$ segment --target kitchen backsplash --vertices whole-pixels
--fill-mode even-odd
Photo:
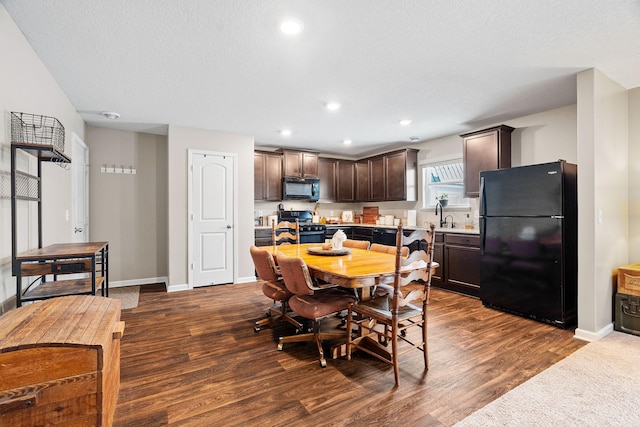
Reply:
[[[432,222],[439,226],[439,215],[435,215],[435,208],[420,209],[417,202],[381,202],[359,203],[313,203],[292,201],[274,202],[255,202],[254,204],[254,217],[277,215],[278,205],[282,204],[285,210],[309,210],[313,212],[317,212],[320,217],[329,218],[340,218],[343,211],[352,211],[356,216],[362,213],[362,208],[366,206],[378,206],[380,216],[391,215],[402,220],[405,225],[409,210],[417,210],[417,225],[426,227]],[[478,228],[477,207],[477,199],[470,199],[470,208],[443,208],[443,219],[448,216],[448,226],[450,227],[452,218],[457,228],[463,228],[468,214],[476,229]]]

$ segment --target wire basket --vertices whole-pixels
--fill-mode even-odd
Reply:
[[[48,145],[52,146],[58,150],[64,153],[65,135],[65,131],[63,126],[56,118],[45,116],[26,113],[11,112],[11,139],[13,143],[34,144]]]

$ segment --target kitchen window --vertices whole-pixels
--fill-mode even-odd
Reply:
[[[463,180],[464,172],[462,158],[455,159],[424,164],[421,168],[423,196],[422,204],[422,208],[434,208],[441,195],[446,194],[448,201],[447,207],[469,208],[469,199],[464,197],[464,187]]]

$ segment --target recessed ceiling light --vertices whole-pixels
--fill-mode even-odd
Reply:
[[[108,111],[104,111],[106,112],[102,112],[102,115],[107,118],[113,120],[117,120],[119,117],[120,119],[120,114],[116,112]]]
[[[350,145],[352,142],[352,140],[348,139],[346,139],[342,141],[344,145]]]
[[[304,28],[302,23],[296,19],[289,18],[282,22],[280,26],[280,30],[284,33],[288,35],[295,35],[300,33]]]
[[[403,119],[398,122],[398,123],[403,126],[405,126],[409,125],[412,121],[411,119]]]
[[[282,129],[280,132],[281,135],[287,137],[285,136],[290,136],[292,133],[293,132],[289,129]]]
[[[337,102],[329,102],[325,104],[325,107],[330,111],[334,111],[338,110],[341,106],[341,104]]]

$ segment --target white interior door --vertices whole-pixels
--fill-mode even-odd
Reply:
[[[234,268],[234,166],[235,162],[233,156],[192,152],[191,159],[192,166],[191,191],[191,219],[192,223],[191,242],[191,280],[192,286],[203,286],[215,284],[232,283]]]
[[[87,242],[89,238],[89,171],[88,167],[89,163],[89,150],[86,144],[74,133],[72,137],[71,170],[72,168],[72,207],[73,213],[72,217],[73,225],[72,242],[76,243]]]

